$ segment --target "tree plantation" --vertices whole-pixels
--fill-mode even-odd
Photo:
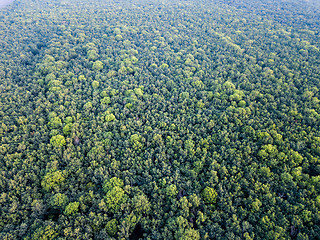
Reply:
[[[0,10],[0,239],[15,240],[117,239],[121,240],[158,239],[194,240],[207,239],[243,240],[260,239],[320,239],[320,4],[316,1],[292,0],[132,0],[17,0]]]

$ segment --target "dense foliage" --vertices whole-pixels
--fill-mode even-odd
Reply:
[[[0,11],[0,239],[191,239],[320,239],[320,233],[320,62],[319,9],[316,3],[300,1],[226,0],[173,1],[41,0],[18,0]]]

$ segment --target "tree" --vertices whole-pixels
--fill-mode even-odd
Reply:
[[[175,196],[179,193],[178,192],[176,185],[172,184],[166,187],[166,195],[170,198],[177,197]]]
[[[143,1],[84,1],[57,1],[37,0],[38,7],[20,0],[0,11],[0,208],[0,239],[200,239],[319,239],[320,179],[320,128],[319,11],[312,1],[271,1],[253,0],[231,1],[191,0],[182,6],[178,0],[166,1],[165,7],[159,0],[148,4]]]
[[[99,87],[100,83],[98,81],[94,80],[92,83],[92,87],[95,89],[97,89]]]
[[[107,193],[105,197],[106,204],[109,211],[113,212],[117,212],[120,208],[121,204],[125,203],[127,200],[127,196],[122,188],[115,186],[109,191]]]
[[[61,208],[67,207],[65,206],[67,205],[69,200],[67,195],[61,193],[57,193],[51,197],[50,201],[50,205],[54,207]]]
[[[41,183],[41,185],[46,191],[50,191],[51,189],[55,189],[63,185],[65,181],[65,175],[62,171],[58,170],[56,171],[48,172],[44,177]]]
[[[210,187],[207,187],[203,189],[202,194],[203,200],[208,204],[212,204],[216,203],[218,194],[217,194],[216,190]]]
[[[178,240],[198,240],[200,239],[200,235],[198,231],[194,229],[190,228],[186,229],[183,230],[181,229],[176,233],[176,237],[174,237]]]
[[[102,103],[100,104],[107,105],[111,103],[111,101],[110,97],[105,97],[99,101]]]
[[[53,224],[50,225],[41,227],[36,230],[33,234],[31,239],[34,240],[51,240],[56,239],[56,237],[60,234],[54,229]]]
[[[114,187],[118,187],[122,188],[124,185],[123,181],[120,179],[116,177],[112,177],[111,179],[107,179],[105,180],[103,185],[103,189],[106,193],[113,189]]]
[[[58,117],[55,117],[51,118],[49,123],[47,124],[51,127],[50,128],[54,129],[58,128],[62,126],[62,122],[60,118]]]
[[[130,136],[130,141],[132,144],[134,149],[140,149],[142,146],[141,141],[140,143],[141,137],[139,134],[134,134]]]
[[[94,62],[92,68],[93,70],[97,71],[101,71],[103,68],[103,63],[100,61],[98,60]]]
[[[148,214],[151,208],[151,205],[147,197],[146,196],[141,194],[142,195],[138,195],[134,196],[131,202],[135,213],[137,214],[135,215],[144,215]]]
[[[119,224],[117,220],[115,219],[111,219],[113,220],[108,221],[105,227],[105,228],[107,232],[110,236],[115,236],[118,230],[118,226]]]
[[[80,203],[78,202],[72,202],[68,204],[65,209],[64,214],[70,216],[68,215],[73,215],[77,213],[79,211],[79,207]]]
[[[66,136],[71,134],[72,128],[72,123],[70,123],[66,124],[63,128],[63,132],[65,136],[66,134]]]
[[[66,141],[64,136],[60,135],[56,135],[56,136],[51,137],[50,142],[51,145],[55,147],[61,147],[65,145],[66,145]]]
[[[105,121],[108,122],[114,121],[116,119],[114,115],[115,114],[109,113],[111,114],[107,114],[105,117]]]

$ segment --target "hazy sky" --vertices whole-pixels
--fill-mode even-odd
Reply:
[[[6,5],[11,2],[13,2],[13,0],[0,0],[0,8]]]

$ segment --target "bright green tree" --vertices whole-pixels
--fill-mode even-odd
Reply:
[[[80,203],[78,202],[71,202],[73,203],[69,203],[66,207],[64,213],[66,215],[73,215],[77,213],[79,209]]]
[[[92,87],[95,89],[97,89],[99,87],[100,83],[98,81],[94,80],[92,83]]]
[[[51,190],[63,185],[63,184],[65,180],[65,176],[63,172],[59,170],[56,171],[50,172],[49,172],[45,175],[41,183],[42,187],[47,191]]]
[[[111,114],[107,114],[105,117],[105,121],[108,122],[114,121],[116,119],[114,115],[115,114],[109,113]]]
[[[107,207],[110,211],[115,212],[117,212],[120,208],[121,204],[122,204],[127,201],[127,197],[123,189],[117,186],[116,186],[111,189],[113,190],[108,191],[105,198]]]
[[[66,145],[66,141],[64,136],[60,135],[56,135],[56,136],[51,137],[50,142],[51,145],[55,147],[61,147],[65,145]]]
[[[31,238],[33,240],[50,240],[57,239],[55,238],[59,235],[58,233],[54,228],[52,225],[48,225],[37,229],[33,234]]]
[[[124,184],[122,180],[116,177],[112,177],[111,179],[108,179],[104,181],[103,188],[104,191],[107,192],[111,190],[115,187],[120,187],[121,189],[124,185]]]
[[[210,187],[206,187],[202,192],[202,196],[204,201],[208,204],[212,204],[216,203],[218,194],[217,194],[216,190]]]

